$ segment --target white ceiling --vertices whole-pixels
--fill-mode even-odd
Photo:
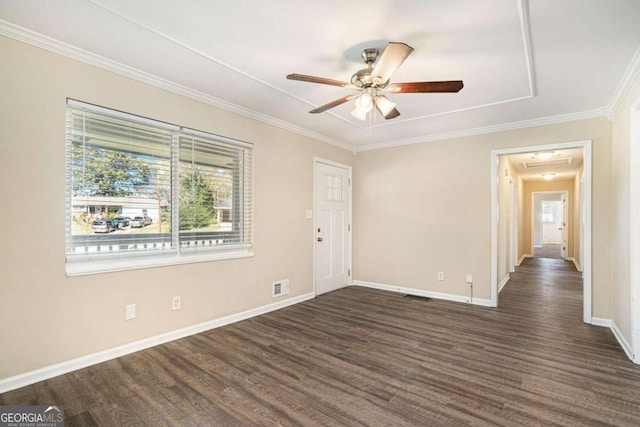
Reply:
[[[637,56],[640,41],[640,0],[382,0],[378,1],[208,0],[171,1],[167,0],[1,0],[0,11],[0,32],[131,76],[324,141],[356,150],[431,140],[446,137],[534,124],[605,115]],[[389,41],[405,42],[415,49],[391,80],[397,82],[463,79],[465,87],[458,94],[391,94],[387,96],[397,103],[401,116],[390,121],[359,122],[349,114],[353,107],[350,102],[321,114],[308,114],[310,109],[351,93],[350,89],[286,80],[287,73],[300,73],[347,81],[364,64],[359,56],[363,48],[376,47],[382,51]]]
[[[553,180],[561,180],[574,179],[583,163],[583,148],[571,148],[573,149],[553,150],[549,150],[538,152],[516,154],[505,156],[524,181],[544,181],[543,174],[553,174]],[[542,153],[549,153],[552,157],[548,159],[541,159],[535,156]]]

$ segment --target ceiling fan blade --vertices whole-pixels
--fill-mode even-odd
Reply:
[[[395,83],[389,86],[386,90],[392,93],[432,93],[436,92],[449,93],[460,91],[464,86],[462,80],[456,80],[454,81],[445,81],[423,82]]]
[[[320,113],[335,107],[355,98],[361,94],[354,94],[352,95],[345,96],[341,98],[340,98],[309,111],[309,113],[316,114],[316,113]]]
[[[387,82],[392,75],[412,52],[413,48],[403,43],[390,42],[378,60],[371,74],[371,78],[376,84],[381,85]]]
[[[286,79],[315,83],[330,85],[342,87],[351,87],[352,83],[325,78],[306,75],[298,74],[289,74]]]

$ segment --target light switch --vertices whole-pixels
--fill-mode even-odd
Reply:
[[[312,219],[313,217],[313,210],[309,209],[307,210],[306,211],[306,219]]]

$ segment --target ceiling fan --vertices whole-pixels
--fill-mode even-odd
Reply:
[[[359,93],[348,95],[311,110],[312,114],[323,112],[349,101],[355,99],[355,108],[352,112],[353,116],[361,120],[366,120],[367,113],[375,107],[385,119],[392,119],[400,115],[395,103],[379,92],[400,93],[410,93],[459,92],[463,87],[462,80],[424,82],[390,83],[390,79],[393,74],[413,51],[413,48],[404,43],[390,42],[380,56],[378,49],[372,48],[365,49],[361,55],[367,66],[353,74],[350,82],[299,74],[288,74],[286,79],[337,86],[358,90]]]

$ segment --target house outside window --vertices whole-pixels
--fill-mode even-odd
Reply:
[[[67,207],[66,241],[67,273],[71,275],[124,269],[160,265],[224,258],[250,256],[252,241],[252,144],[75,101],[69,99],[67,107],[66,147]]]

